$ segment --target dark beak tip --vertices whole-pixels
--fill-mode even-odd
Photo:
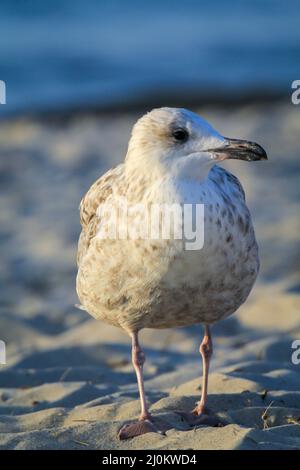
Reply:
[[[268,159],[267,153],[263,150],[263,151],[259,157],[258,160],[261,161],[267,161]]]
[[[269,159],[266,152],[262,146],[255,142],[243,140],[227,138],[227,145],[226,152],[229,156],[227,158],[244,160],[249,161],[265,161]]]

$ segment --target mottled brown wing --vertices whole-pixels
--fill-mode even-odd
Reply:
[[[226,183],[230,188],[235,190],[239,195],[241,199],[245,201],[245,193],[243,188],[237,177],[225,169],[216,165],[213,169],[214,175],[212,179],[215,180],[215,181],[218,186],[221,181],[222,184]],[[219,177],[220,181],[215,177]]]
[[[103,204],[113,192],[113,187],[118,186],[118,182],[123,174],[123,164],[122,164],[110,170],[98,179],[90,188],[81,201],[79,206],[80,214],[80,222],[82,227],[82,231],[79,238],[77,256],[77,263],[79,267],[82,258],[86,253],[90,244],[91,239],[96,235],[99,222],[99,219],[97,215],[97,210],[100,204]]]

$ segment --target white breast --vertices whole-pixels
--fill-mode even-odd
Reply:
[[[224,170],[218,169],[204,182],[182,180],[172,181],[164,185],[164,198],[171,203],[175,201],[185,204],[204,204],[204,243],[202,249],[194,251],[186,250],[178,242],[177,252],[163,280],[164,288],[175,292],[182,292],[188,288],[191,297],[186,308],[189,313],[191,324],[201,317],[201,321],[215,321],[235,311],[247,298],[256,278],[259,267],[258,251],[249,211],[245,203],[241,188],[237,188],[235,180],[231,181],[227,179],[227,174]]]

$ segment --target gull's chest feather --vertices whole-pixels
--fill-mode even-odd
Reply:
[[[233,297],[236,292],[241,296],[247,295],[256,277],[259,265],[257,245],[249,211],[245,203],[243,191],[238,181],[230,174],[218,168],[204,183],[194,182],[178,181],[176,187],[176,197],[182,204],[204,204],[204,240],[203,247],[199,250],[185,250],[182,245],[178,245],[178,252],[170,264],[169,269],[163,281],[168,288],[177,289],[185,285],[191,286],[204,297],[211,295],[210,289],[213,285],[215,290],[220,293],[231,291]]]

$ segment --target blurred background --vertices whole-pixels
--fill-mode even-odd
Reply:
[[[1,79],[6,81],[8,89],[7,107],[1,110],[1,114],[15,111],[50,110],[66,107],[78,108],[82,106],[102,109],[157,104],[170,99],[179,103],[186,100],[195,104],[210,100],[215,102],[225,97],[231,102],[247,96],[254,98],[260,96],[265,98],[289,94],[290,85],[299,71],[300,46],[299,7],[297,0],[258,0],[201,2],[197,0],[171,0],[144,2],[136,0],[91,0],[85,4],[80,0],[56,0],[50,1],[26,0],[2,0],[0,21],[1,39],[0,49],[1,61]]]
[[[290,368],[290,342],[300,336],[299,224],[300,168],[300,107],[291,103],[291,82],[300,78],[300,10],[298,1],[260,0],[202,2],[195,0],[173,0],[142,2],[135,0],[50,0],[0,0],[0,79],[6,82],[6,105],[0,105],[0,174],[1,188],[0,236],[1,246],[0,283],[0,338],[7,342],[7,365],[0,371],[0,410],[3,415],[31,413],[57,406],[78,406],[101,395],[99,389],[87,388],[87,383],[114,383],[118,393],[114,399],[105,397],[106,403],[129,400],[126,387],[131,386],[136,399],[135,378],[131,370],[128,338],[120,331],[91,319],[87,314],[75,308],[76,245],[80,231],[78,208],[81,197],[101,174],[124,159],[132,125],[141,114],[155,106],[179,106],[189,108],[199,113],[224,135],[258,141],[269,154],[269,162],[252,164],[237,162],[224,165],[240,178],[252,213],[261,254],[261,273],[255,289],[237,315],[215,327],[217,347],[213,365],[215,369],[239,362],[261,359],[273,362],[273,368]],[[165,386],[194,378],[201,331],[191,329],[142,333],[148,361],[145,372],[153,402],[160,397]],[[30,434],[20,437],[23,446],[50,446],[47,436]],[[7,434],[3,446],[15,448],[15,438]],[[150,382],[159,372],[163,383]],[[61,447],[72,447],[72,442],[66,438]]]

